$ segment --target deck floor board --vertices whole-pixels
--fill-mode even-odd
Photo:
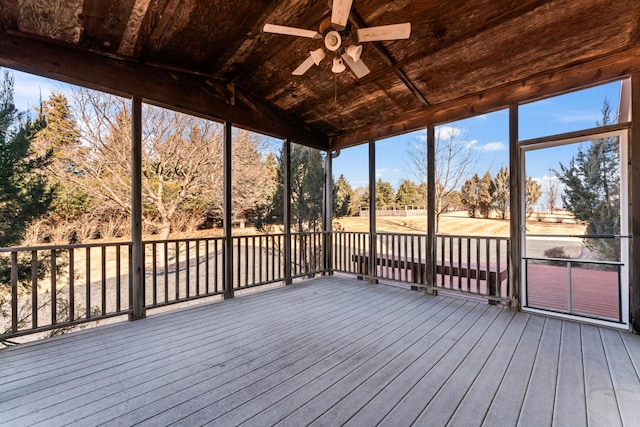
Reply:
[[[372,285],[347,277],[327,276],[280,288],[158,314],[136,322],[123,322],[0,350],[0,424],[15,426],[40,425],[243,425],[247,426],[424,425],[442,426],[517,425],[629,425],[640,417],[640,336],[526,313],[513,313],[501,307],[382,285]]]

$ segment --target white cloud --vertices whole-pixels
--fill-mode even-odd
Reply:
[[[507,145],[505,143],[501,142],[491,142],[475,148],[479,150],[479,151],[484,152],[490,152],[506,150],[507,149]]]

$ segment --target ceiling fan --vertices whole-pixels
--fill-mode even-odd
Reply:
[[[363,48],[359,43],[363,42],[384,41],[406,39],[410,38],[411,28],[411,23],[405,23],[356,29],[351,31],[348,20],[353,0],[333,0],[331,17],[322,22],[318,31],[271,24],[264,24],[263,32],[317,39],[324,39],[324,47],[311,51],[309,57],[293,71],[292,75],[300,76],[307,72],[314,64],[319,65],[326,55],[327,51],[334,53],[332,72],[338,74],[346,70],[345,63],[359,79],[370,73],[369,69],[360,58]]]

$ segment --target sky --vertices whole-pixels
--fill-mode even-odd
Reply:
[[[519,139],[524,140],[596,127],[596,122],[602,121],[602,106],[606,98],[612,109],[617,112],[620,89],[620,81],[519,106]],[[445,128],[454,128],[460,132],[477,161],[474,169],[481,175],[488,170],[494,175],[503,166],[508,166],[509,158],[508,109],[436,127],[436,132]],[[417,181],[409,153],[412,145],[425,143],[426,130],[416,132],[384,140],[376,141],[376,177],[389,182],[396,188],[404,178]],[[333,172],[336,177],[343,173],[353,187],[366,186],[368,182],[368,146],[360,146],[342,150],[339,156],[333,163]],[[527,175],[542,182],[549,177],[549,168],[558,169],[561,161],[565,165],[576,152],[579,144],[574,144],[564,147],[557,147],[550,156],[544,151],[527,155]]]
[[[613,110],[617,111],[620,93],[620,82],[614,82],[519,106],[519,139],[524,140],[595,127],[596,123],[602,119],[601,109],[606,98]],[[458,138],[463,140],[475,160],[474,172],[482,175],[488,170],[494,175],[503,166],[508,166],[509,159],[508,142],[508,110],[502,110],[437,127],[436,132],[456,132]],[[403,179],[418,181],[415,168],[412,164],[410,153],[416,145],[425,144],[426,131],[422,130],[376,142],[376,178],[390,182],[396,189]],[[15,80],[15,105],[20,111],[30,110],[38,105],[40,97],[46,99],[52,91],[65,92],[71,87],[63,83],[9,69]],[[566,164],[577,151],[579,143],[555,148],[551,151],[539,150],[528,153],[526,159],[526,173],[544,185],[558,168],[560,163]],[[342,150],[333,163],[333,173],[336,178],[343,174],[353,188],[368,186],[368,145],[362,145]]]

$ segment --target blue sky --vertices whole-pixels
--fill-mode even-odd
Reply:
[[[523,105],[519,109],[520,128],[519,137],[523,140],[595,127],[597,121],[601,121],[601,111],[605,97],[614,111],[617,111],[621,83],[616,82]],[[448,124],[446,126],[460,129],[477,159],[476,170],[481,175],[488,169],[494,175],[501,166],[508,166],[509,159],[508,144],[508,110],[503,110]],[[376,176],[391,183],[396,188],[403,179],[410,179],[416,181],[408,153],[411,144],[424,143],[425,133],[424,130],[376,142]],[[368,171],[367,167],[368,151],[366,145],[342,150],[338,158],[334,160],[334,176],[344,175],[353,187],[366,186],[368,182]],[[557,169],[560,162],[566,163],[576,153],[577,145],[555,148],[552,159],[527,164],[527,175],[542,180],[548,177],[550,165]]]
[[[601,111],[604,98],[608,100],[613,110],[617,110],[621,83],[615,82],[519,106],[520,125],[519,134],[521,140],[567,132],[594,127],[597,121],[601,120]],[[475,169],[481,175],[488,169],[494,175],[501,166],[508,166],[508,110],[503,110],[445,125],[460,131],[477,161]],[[424,144],[425,134],[424,130],[376,142],[376,177],[389,182],[396,188],[403,179],[417,180],[411,164],[409,153],[412,145]],[[10,70],[15,80],[15,103],[19,110],[28,110],[38,105],[40,96],[47,98],[52,91],[67,92],[69,85],[28,74]],[[338,158],[334,160],[334,176],[344,175],[353,187],[367,186],[368,181],[368,147],[363,145],[343,150]],[[553,151],[553,160],[539,156],[540,160],[530,161],[527,165],[527,175],[543,181],[548,175],[551,167],[557,168],[560,161],[567,163],[578,147],[572,146],[557,148]],[[536,159],[534,154],[527,159]]]

